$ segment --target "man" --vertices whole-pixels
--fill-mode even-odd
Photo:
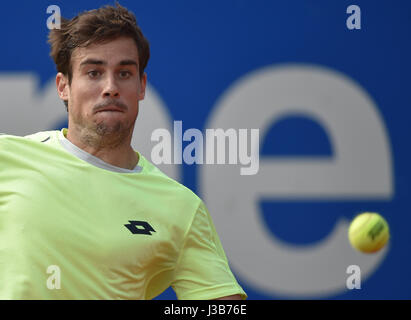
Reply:
[[[165,175],[140,154],[132,149],[131,140],[140,101],[144,99],[147,76],[144,72],[149,56],[149,45],[136,23],[134,15],[122,6],[109,6],[83,13],[70,20],[63,19],[61,29],[50,31],[51,54],[57,66],[56,86],[59,97],[64,101],[68,111],[68,128],[60,131],[41,132],[25,137],[6,135],[0,137],[0,299],[153,299],[171,285],[180,299],[245,299],[246,295],[233,276],[209,214],[203,202],[191,191]]]

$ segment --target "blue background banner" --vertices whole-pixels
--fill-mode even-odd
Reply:
[[[140,114],[141,121],[154,123],[152,128],[158,127],[158,116],[172,129],[173,121],[182,121],[183,129],[232,128],[259,128],[259,172],[252,176],[240,176],[238,167],[181,164],[169,173],[202,197],[209,208],[234,273],[250,299],[411,299],[411,231],[411,213],[407,202],[411,196],[410,109],[411,93],[409,76],[411,72],[411,1],[329,1],[325,0],[255,1],[246,0],[208,1],[140,1],[122,0],[121,4],[134,12],[141,27],[151,46],[151,57],[146,71],[150,88],[148,105],[155,105],[160,114]],[[71,18],[79,12],[97,8],[108,3],[104,1],[40,1],[4,1],[0,15],[0,32],[2,43],[0,54],[0,132],[23,134],[66,126],[66,113],[54,90],[55,67],[49,55],[47,20],[50,15],[46,11],[49,5],[59,5],[63,17]],[[389,245],[377,254],[367,255],[355,252],[349,245],[346,232],[352,218],[364,211],[378,212],[386,218],[392,231]],[[352,264],[361,268],[361,289],[347,289],[350,274],[346,270]],[[352,14],[346,10],[353,3],[360,9],[360,29],[348,29],[347,22]],[[157,299],[175,299],[175,293],[169,288]],[[136,135],[143,125],[137,120]],[[151,131],[144,127],[147,136],[149,140]]]

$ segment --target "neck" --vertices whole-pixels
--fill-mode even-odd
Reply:
[[[101,136],[96,133],[72,130],[69,127],[66,138],[72,143],[86,152],[94,156],[99,158],[105,162],[118,167],[133,170],[139,161],[138,154],[132,149],[131,144],[132,131],[127,134],[122,136],[116,135],[109,135]]]

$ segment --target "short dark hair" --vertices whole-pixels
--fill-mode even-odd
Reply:
[[[150,54],[149,42],[144,36],[136,21],[135,15],[116,1],[116,6],[104,6],[100,8],[81,13],[70,20],[61,17],[61,29],[52,29],[49,33],[48,41],[51,46],[51,56],[56,64],[57,70],[67,76],[70,84],[72,79],[72,72],[71,57],[74,49],[78,47],[86,47],[92,44],[99,43],[103,43],[121,37],[130,37],[135,41],[138,53],[139,73],[142,76],[149,60]],[[64,101],[67,109],[68,102]]]

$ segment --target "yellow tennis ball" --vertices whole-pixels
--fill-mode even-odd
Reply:
[[[348,236],[351,246],[357,250],[364,253],[373,253],[378,251],[385,246],[388,241],[390,236],[389,231],[389,227],[386,221],[382,216],[377,213],[368,212],[364,212],[356,216],[351,223],[348,232]]]

